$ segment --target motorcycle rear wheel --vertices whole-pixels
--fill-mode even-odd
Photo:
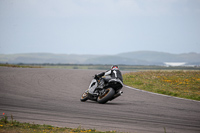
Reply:
[[[88,100],[88,93],[84,92],[81,97],[80,100],[80,101],[84,102]]]
[[[107,102],[114,96],[115,92],[113,88],[109,88],[105,90],[105,93],[97,98],[97,102],[101,104],[105,104]]]

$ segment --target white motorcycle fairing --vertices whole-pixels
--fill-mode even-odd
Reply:
[[[97,80],[95,79],[93,79],[90,84],[88,89],[90,94],[93,94],[94,92],[94,91],[98,85]]]

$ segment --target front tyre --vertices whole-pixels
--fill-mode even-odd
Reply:
[[[80,101],[84,102],[88,100],[88,93],[84,92],[81,97],[80,100]]]
[[[109,88],[105,90],[105,93],[97,98],[97,102],[103,104],[104,104],[108,101],[114,96],[115,92],[113,88]]]

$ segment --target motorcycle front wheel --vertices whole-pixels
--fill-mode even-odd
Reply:
[[[110,88],[106,89],[104,94],[99,96],[98,95],[97,101],[98,103],[105,104],[107,102],[114,96],[115,92],[113,88]]]
[[[88,100],[88,93],[84,92],[81,97],[80,100],[80,101],[84,102]]]

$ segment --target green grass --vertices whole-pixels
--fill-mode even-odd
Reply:
[[[43,68],[41,66],[29,65],[23,65],[9,64],[0,64],[1,67],[11,67],[24,68]]]
[[[7,116],[5,115],[3,115],[2,119],[0,121],[0,132],[5,133],[116,133],[116,131],[108,131],[104,132],[100,131],[96,131],[95,129],[84,129],[80,126],[77,128],[58,127],[57,127],[49,125],[44,125],[25,123],[21,123],[15,120],[13,120],[13,116],[11,114],[11,120],[9,121]]]
[[[137,72],[127,73],[123,75],[124,80],[124,84],[125,84],[132,87],[148,91],[167,95],[173,96],[190,99],[195,100],[199,100],[200,102],[200,71],[162,71],[158,70],[160,71],[149,71]]]

